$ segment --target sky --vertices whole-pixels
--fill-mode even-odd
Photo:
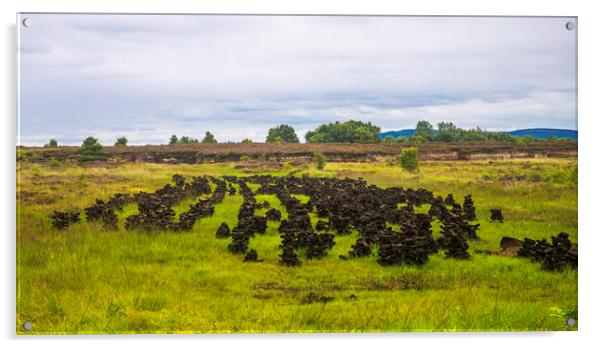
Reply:
[[[452,17],[271,16],[25,14],[31,21],[29,28],[19,24],[19,145],[43,145],[52,137],[63,145],[78,145],[86,136],[93,136],[109,146],[120,136],[126,136],[131,144],[166,144],[172,134],[202,138],[208,130],[221,142],[243,140],[264,141],[269,128],[282,124],[292,124],[301,140],[306,132],[323,123],[353,119],[376,124],[384,131],[413,128],[420,119],[435,124],[442,121],[450,121],[463,128],[479,127],[493,131],[533,128],[556,128],[577,129],[576,92],[576,30],[567,30],[565,24],[575,18]]]

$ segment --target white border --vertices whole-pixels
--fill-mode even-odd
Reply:
[[[600,40],[602,25],[602,12],[597,10],[595,1],[583,2],[567,0],[527,1],[523,0],[487,1],[466,0],[446,1],[421,0],[408,2],[372,0],[368,1],[346,0],[329,1],[275,0],[266,1],[254,0],[210,1],[160,0],[133,1],[115,0],[93,1],[57,0],[1,0],[0,4],[3,42],[2,71],[3,82],[0,86],[0,103],[2,107],[3,133],[1,144],[3,157],[1,215],[0,221],[4,222],[1,245],[2,274],[0,327],[2,331],[3,346],[31,346],[41,344],[51,347],[74,347],[82,345],[97,347],[132,344],[134,340],[143,339],[145,345],[158,348],[175,339],[177,345],[192,346],[225,344],[241,346],[249,344],[262,347],[322,345],[359,347],[371,344],[366,340],[377,340],[376,345],[401,346],[504,347],[517,344],[543,344],[547,346],[580,347],[602,342],[600,331],[601,302],[600,271],[598,259],[601,232],[596,198],[602,198],[600,185],[595,183],[599,179],[602,123],[600,78],[602,58]],[[580,237],[579,300],[579,333],[501,333],[428,334],[280,335],[244,335],[158,336],[117,336],[28,338],[15,336],[15,161],[16,129],[16,41],[15,24],[16,12],[109,12],[184,13],[266,13],[289,14],[386,14],[409,15],[521,15],[572,16],[579,17],[579,155],[579,233]]]

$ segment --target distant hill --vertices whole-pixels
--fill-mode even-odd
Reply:
[[[566,138],[574,140],[578,140],[578,131],[574,130],[562,129],[536,128],[531,129],[523,129],[511,131],[501,132],[515,136],[520,137],[530,136],[539,139],[547,139],[552,136],[559,138]],[[380,134],[380,138],[383,139],[389,135],[395,138],[400,136],[409,137],[413,136],[415,133],[415,129],[403,129],[405,130],[392,131],[388,131]]]
[[[520,137],[529,136],[540,139],[547,139],[552,136],[559,138],[568,138],[574,140],[578,140],[578,131],[574,130],[562,129],[535,128],[533,129],[526,129],[504,132],[511,135]]]

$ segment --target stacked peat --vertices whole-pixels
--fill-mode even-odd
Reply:
[[[490,222],[494,222],[497,221],[501,223],[505,222],[504,221],[504,218],[502,214],[502,210],[500,209],[491,209],[490,211],[491,215],[490,218]]]
[[[468,259],[470,256],[468,252],[468,245],[464,229],[461,223],[462,220],[450,215],[448,218],[444,219],[442,231],[443,236],[437,240],[438,246],[445,250],[445,256],[460,259]]]
[[[229,227],[226,223],[222,223],[217,230],[215,235],[217,239],[222,239],[230,237],[230,231]]]
[[[85,209],[86,221],[101,221],[106,228],[110,228],[114,229],[117,228],[117,224],[118,218],[113,209],[112,205],[107,202],[106,204],[102,199],[97,199],[95,204]]]
[[[474,202],[471,195],[468,195],[464,197],[463,208],[462,206],[463,210],[465,216],[468,221],[474,221],[476,218],[476,214],[475,209]]]
[[[119,193],[118,193],[109,198],[109,199],[107,203],[111,208],[119,210],[119,211],[123,210],[123,207],[134,200],[132,196],[126,193],[127,194]]]
[[[238,224],[233,228],[231,233],[232,239],[231,243],[227,246],[229,251],[234,254],[243,254],[247,252],[248,245],[250,238],[254,232],[253,228],[255,228],[253,221],[254,221],[254,214],[257,204],[254,193],[243,179],[239,179],[237,182],[239,183],[239,191],[243,196],[243,202],[240,208],[238,216]]]
[[[546,239],[535,241],[529,238],[525,238],[520,249],[518,250],[517,255],[522,257],[526,257],[535,262],[542,262],[541,269],[549,271],[559,271],[568,267],[573,268],[577,268],[578,262],[578,256],[576,246],[572,244],[567,233],[562,232],[555,236],[551,236],[552,244],[548,243]]]
[[[52,221],[52,227],[59,229],[64,229],[68,227],[71,223],[80,222],[80,213],[76,211],[77,212],[64,212],[54,211],[51,217]]]
[[[272,208],[273,209],[269,209],[266,213],[266,218],[271,221],[280,221],[282,216],[281,217],[281,213],[278,209]]]

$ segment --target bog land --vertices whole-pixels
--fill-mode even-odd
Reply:
[[[537,145],[465,143],[418,145],[422,161],[418,172],[408,173],[398,165],[400,145],[233,144],[127,147],[106,147],[107,161],[77,163],[76,147],[17,149],[17,332],[21,334],[90,333],[211,333],[556,330],[575,330],[566,320],[577,319],[577,269],[569,267],[550,271],[530,259],[499,252],[502,237],[539,240],[565,232],[573,243],[577,243],[577,145],[573,142],[543,142]],[[476,216],[467,223],[477,225],[477,238],[465,238],[467,258],[458,256],[452,227],[444,227],[445,218],[433,210],[435,197],[452,195],[458,203],[471,194]],[[334,193],[349,187],[361,194],[356,202],[373,214],[373,204],[381,204],[382,211],[394,214],[383,219],[389,231],[369,236],[372,226],[353,217],[341,217],[352,222],[346,230],[335,216]],[[301,224],[305,215],[311,225],[304,246],[295,250],[299,265],[283,264],[287,235],[297,244],[301,237],[286,232]],[[426,234],[405,235],[403,222],[393,223],[404,212],[411,211],[410,218],[431,216],[429,229],[434,245]],[[408,237],[399,243],[427,243],[400,256],[402,261],[389,264],[384,248],[395,248],[394,236]],[[162,211],[170,221],[154,220],[140,213],[154,204],[152,193],[167,186],[164,203],[149,211]],[[57,229],[52,218],[54,212],[76,212],[78,220]],[[247,214],[252,223],[266,222],[262,232],[249,234],[236,228]],[[96,200],[107,202],[118,193],[135,198],[107,208]],[[310,158],[315,151],[326,155],[325,167],[318,170]],[[501,209],[505,221],[491,221],[491,209]],[[288,225],[267,217],[269,210],[277,210]],[[216,232],[225,222],[231,234],[217,238]],[[243,262],[252,248],[261,262]],[[332,240],[325,238],[312,250],[313,237],[331,234]],[[32,330],[24,330],[23,322],[32,322]],[[357,242],[365,237],[368,251]],[[245,252],[235,252],[246,241]],[[98,219],[90,219],[95,206]],[[445,203],[452,214],[455,205]]]

